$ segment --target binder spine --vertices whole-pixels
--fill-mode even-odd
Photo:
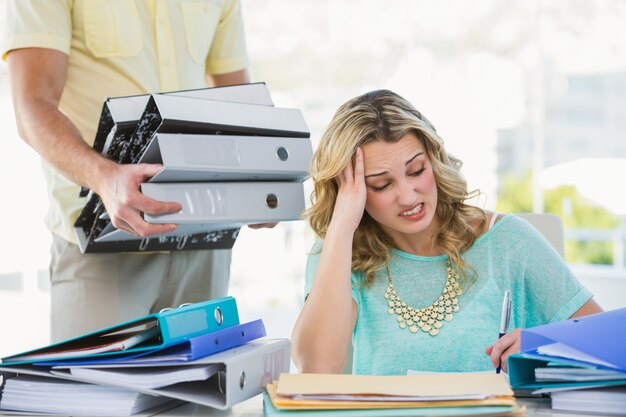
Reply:
[[[167,311],[158,315],[159,325],[161,327],[163,344],[169,344],[188,339],[210,331],[215,331],[240,324],[236,303],[234,297],[225,297],[218,299],[209,301],[202,303],[186,305],[173,310]]]

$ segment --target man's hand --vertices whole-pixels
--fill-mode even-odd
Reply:
[[[140,185],[160,171],[163,166],[155,164],[133,164],[123,165],[112,163],[107,176],[105,174],[94,190],[101,198],[109,216],[114,226],[131,234],[144,237],[171,232],[176,229],[176,224],[149,224],[141,217],[141,212],[154,215],[174,213],[181,210],[182,206],[178,203],[172,202],[162,202],[144,196],[140,191]]]
[[[248,227],[256,230],[266,228],[273,228],[279,223],[260,223],[258,224],[249,224]]]

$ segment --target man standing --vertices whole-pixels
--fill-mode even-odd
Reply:
[[[6,19],[0,52],[8,64],[13,101],[19,135],[41,155],[51,205],[44,221],[54,236],[51,251],[51,318],[52,340],[57,341],[186,302],[195,302],[226,295],[231,257],[230,250],[196,251],[143,254],[80,254],[73,231],[73,223],[87,200],[78,197],[80,185],[88,187],[100,196],[115,226],[138,236],[148,236],[174,230],[175,225],[146,224],[139,212],[158,214],[176,212],[182,208],[178,203],[152,200],[140,194],[139,185],[159,171],[160,165],[120,165],[103,157],[91,148],[104,98],[109,97],[245,83],[248,79],[244,33],[239,0],[6,0]]]

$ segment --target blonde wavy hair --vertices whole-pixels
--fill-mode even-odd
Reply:
[[[436,182],[438,196],[436,216],[440,223],[440,227],[433,236],[433,243],[444,251],[463,278],[463,283],[467,284],[468,278],[474,277],[473,269],[462,259],[461,254],[470,247],[479,234],[471,225],[471,220],[480,219],[480,229],[485,223],[486,215],[482,209],[466,204],[466,200],[477,195],[479,191],[468,192],[466,181],[460,173],[462,162],[446,152],[442,140],[437,134],[433,125],[404,98],[388,90],[375,90],[349,100],[339,108],[323,134],[311,164],[311,177],[314,182],[314,190],[311,196],[312,207],[303,212],[315,232],[323,241],[331,221],[338,192],[336,178],[349,163],[353,163],[357,148],[376,141],[395,143],[409,133],[415,134],[421,142],[431,163]],[[374,281],[377,271],[388,266],[390,261],[390,250],[393,246],[393,241],[366,211],[354,235],[352,249],[352,269],[364,273],[366,286]]]

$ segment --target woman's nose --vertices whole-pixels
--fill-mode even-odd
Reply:
[[[397,191],[398,193],[397,198],[398,202],[401,206],[409,208],[416,204],[417,200],[417,192],[414,185],[408,180],[403,180],[398,183]]]

